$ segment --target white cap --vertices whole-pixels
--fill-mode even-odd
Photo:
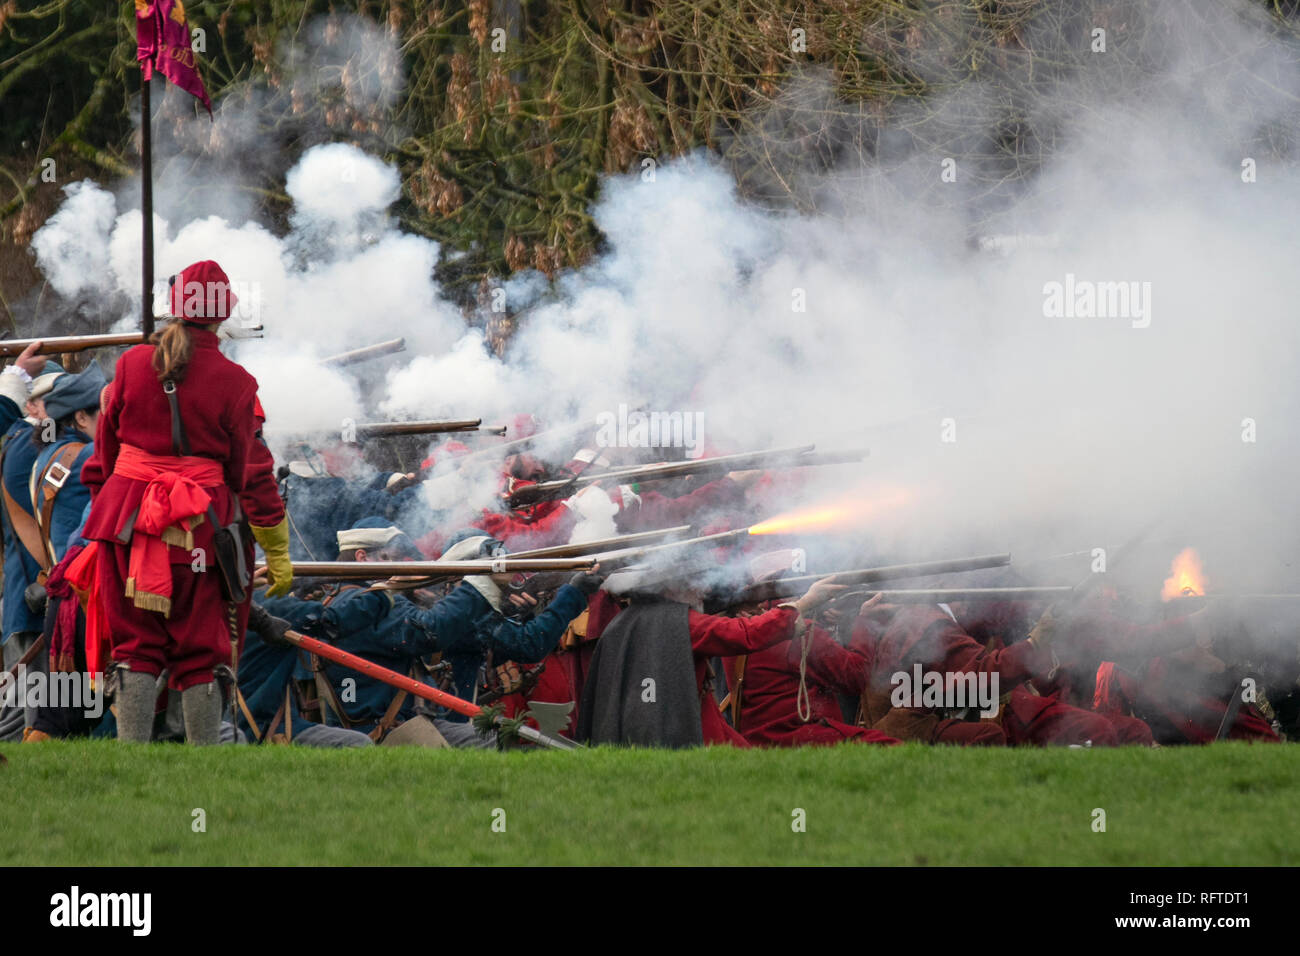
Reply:
[[[384,547],[395,538],[403,534],[402,530],[394,526],[389,526],[385,528],[356,528],[337,531],[338,551],[348,551],[358,549],[375,549]]]

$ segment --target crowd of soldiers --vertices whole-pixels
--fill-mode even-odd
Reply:
[[[618,535],[687,525],[697,537],[750,526],[789,496],[798,475],[754,470],[669,482],[614,486],[512,507],[519,488],[607,468],[618,449],[583,447],[583,432],[561,456],[513,449],[494,460],[495,507],[435,510],[421,478],[454,472],[471,448],[455,438],[435,442],[416,471],[376,470],[349,444],[319,441],[277,467],[262,434],[263,417],[252,378],[219,353],[215,331],[233,303],[183,291],[227,282],[215,263],[201,262],[176,277],[170,330],[121,356],[111,384],[95,365],[74,374],[28,350],[0,374],[0,424],[3,428],[4,661],[12,675],[85,673],[113,702],[100,714],[52,695],[0,710],[0,740],[91,736],[318,746],[507,747],[521,725],[584,743],[675,747],[870,744],[1153,746],[1227,739],[1277,741],[1294,731],[1296,661],[1284,661],[1243,701],[1229,638],[1240,642],[1242,628],[1204,610],[1140,622],[1105,588],[1054,606],[1034,597],[893,604],[878,595],[864,598],[830,574],[788,595],[766,597],[754,586],[782,581],[810,563],[806,540],[769,535],[687,550],[671,561],[613,569],[599,564],[555,579],[488,571],[445,582],[402,576],[350,581],[294,575],[294,562],[477,562],[569,542],[584,515],[581,494],[608,496]],[[989,677],[996,694],[989,709],[947,697],[899,698],[898,677],[940,674],[939,689]],[[260,567],[246,596],[222,581],[221,533],[242,526],[253,534],[237,542],[247,568]],[[394,673],[484,709],[486,723],[393,684]],[[364,670],[307,650],[291,638],[300,633],[373,664]],[[521,416],[510,438],[527,437],[539,424]],[[996,583],[1024,583],[1005,568]]]

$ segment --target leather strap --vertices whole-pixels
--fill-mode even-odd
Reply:
[[[43,569],[47,570],[57,562],[57,556],[50,539],[50,527],[55,501],[63,486],[63,482],[71,475],[71,465],[86,446],[85,442],[69,442],[49,461],[37,477],[33,493],[33,503],[38,517],[37,521],[43,549],[48,557]],[[48,480],[50,471],[57,465],[64,471],[63,480],[57,483]]]
[[[48,560],[42,542],[39,526],[34,515],[28,513],[13,497],[3,479],[3,463],[10,444],[6,440],[4,449],[0,449],[0,489],[3,493],[3,503],[16,537],[44,573],[51,565]]]
[[[192,452],[182,418],[175,383],[169,379],[162,384],[169,403],[171,422],[171,434],[173,453],[178,456],[190,457]],[[207,508],[206,516],[214,532],[222,526],[217,521],[214,507],[210,500]],[[239,520],[240,514],[238,500],[236,496],[234,520]]]
[[[369,733],[370,738],[377,743],[381,741],[391,728],[408,694],[406,690],[400,690],[393,698],[377,725]]]
[[[324,705],[328,705],[335,713],[343,727],[347,729],[351,728],[352,722],[343,709],[329,681],[324,674],[324,669],[319,657],[313,654],[311,658],[313,675],[317,689],[318,698],[322,701],[321,723],[325,723]]]
[[[728,696],[730,703],[731,716],[733,729],[739,732],[742,712],[743,692],[744,677],[748,655],[740,655],[734,659],[733,673],[728,675],[731,679],[732,689]]]
[[[292,681],[286,682],[283,710],[285,717],[285,733],[284,738],[286,743],[292,743],[293,730],[292,715],[292,703],[293,699],[292,690],[293,686]]]
[[[260,742],[263,736],[249,708],[243,695],[236,686],[234,692],[239,708],[251,730],[256,741]]]

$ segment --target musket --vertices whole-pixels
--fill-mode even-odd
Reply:
[[[1246,592],[1221,592],[1208,594],[1189,594],[1179,595],[1171,599],[1170,604],[1174,606],[1190,605],[1197,605],[1222,601],[1239,601],[1245,603],[1278,603],[1300,602],[1300,593],[1290,592],[1256,593]]]
[[[1070,586],[1017,586],[1013,587],[982,587],[921,589],[857,590],[838,595],[836,601],[859,596],[865,599],[878,595],[884,604],[913,603],[946,603],[976,600],[1058,600],[1073,594],[1074,588]]]
[[[544,482],[519,488],[510,497],[511,507],[517,507],[559,497],[566,497],[594,483],[629,484],[697,475],[763,468],[815,466],[859,462],[867,455],[866,450],[813,454],[815,445],[804,445],[758,452],[752,452],[677,462],[666,462],[609,469],[597,472],[586,471],[575,477]]]
[[[37,342],[42,343],[35,354],[47,355],[77,352],[96,348],[130,346],[141,344],[145,341],[145,334],[140,331],[122,333],[69,336],[57,336],[21,339],[12,339],[0,340],[0,357],[13,357],[18,355],[30,345]]]
[[[625,534],[607,538],[515,552],[509,555],[512,559],[532,559],[576,556],[610,552],[643,546],[649,543],[679,536],[690,533],[691,525],[683,525],[657,530]]]
[[[793,577],[758,583],[745,588],[737,594],[731,603],[750,603],[800,595],[818,581],[833,576],[838,584],[858,585],[884,581],[1009,566],[1012,556],[1006,553],[961,558],[893,565]]]
[[[544,430],[528,436],[489,446],[455,458],[450,462],[455,468],[460,469],[490,461],[498,461],[514,454],[561,441],[570,441],[575,437],[595,428],[594,422],[584,421],[577,424]]]
[[[636,533],[578,543],[566,544],[511,553],[508,557],[513,560],[527,560],[584,556],[599,552],[636,546],[688,533],[691,526],[685,525],[660,530]],[[511,589],[517,592],[526,592],[535,595],[552,586],[557,586],[568,576],[563,572],[537,572],[512,583]],[[445,576],[400,580],[386,583],[385,590],[408,590],[424,588],[448,580]]]
[[[283,637],[292,644],[318,656],[455,712],[473,718],[485,711],[478,705],[430,686],[401,673],[383,667],[324,642],[288,629]],[[581,745],[571,741],[546,735],[524,724],[519,724],[517,731],[522,738],[551,749],[570,750],[581,749]],[[495,725],[500,726],[502,718],[498,716],[494,720]]]
[[[590,569],[596,562],[595,557],[582,557],[535,559],[519,559],[508,556],[497,558],[454,562],[440,561],[338,561],[293,562],[294,577],[320,577],[340,579],[371,580],[393,577],[458,577],[510,573],[533,573],[543,571],[576,571]]]
[[[1243,676],[1237,680],[1232,695],[1227,702],[1225,712],[1215,736],[1215,742],[1226,740],[1235,722],[1244,701],[1244,683],[1247,678]]]
[[[660,530],[636,533],[578,543],[566,544],[511,553],[508,557],[515,561],[587,556],[599,552],[639,545],[690,532],[690,525],[685,525]],[[566,575],[564,571],[521,574],[519,580],[510,585],[512,590],[535,594],[561,581]],[[385,588],[392,590],[406,590],[422,588],[448,580],[449,575],[416,578],[409,578],[388,583]]]
[[[1067,607],[1060,609],[1066,612],[1074,610],[1081,601],[1106,580],[1111,579],[1109,573],[1121,559],[1128,557],[1163,521],[1163,516],[1159,516],[1142,527],[1138,532],[1111,555],[1107,572],[1092,572],[1074,588],[1074,593]]]
[[[481,418],[472,420],[451,420],[443,421],[429,420],[364,423],[355,425],[357,437],[389,437],[393,436],[435,434],[454,432],[477,432],[500,435],[506,433],[506,426],[481,426]]]
[[[700,537],[683,539],[658,545],[607,550],[588,556],[598,564],[603,572],[608,572],[656,566],[656,559],[668,558],[679,563],[684,555],[698,548],[727,547],[738,543],[750,535],[748,529],[744,528]],[[556,574],[541,574],[511,582],[511,590],[517,593],[527,593],[534,596],[564,582]]]
[[[506,426],[481,426],[481,419],[467,420],[427,420],[359,423],[339,428],[337,433],[353,432],[357,438],[378,438],[417,435],[470,432],[501,435],[505,433]],[[267,435],[276,436],[326,434],[325,430],[318,429],[306,431],[287,427],[265,429]]]
[[[626,548],[600,552],[589,556],[605,569],[609,570],[639,566],[646,563],[654,564],[656,558],[670,557],[685,551],[701,547],[722,547],[737,544],[748,537],[750,533],[748,527],[699,537],[684,539],[653,546]]]
[[[320,364],[335,367],[343,367],[355,364],[377,357],[402,351],[406,348],[404,338],[397,338],[333,355],[320,359]]]

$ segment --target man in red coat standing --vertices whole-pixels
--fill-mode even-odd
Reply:
[[[197,744],[216,743],[223,703],[215,681],[221,668],[234,665],[249,606],[229,604],[223,593],[214,545],[214,527],[233,523],[241,510],[267,555],[270,596],[286,593],[292,581],[284,508],[269,477],[270,457],[258,446],[261,424],[255,379],[219,351],[216,328],[236,302],[227,277],[215,262],[205,261],[189,266],[173,281],[171,302],[174,319],[150,344],[130,348],[118,361],[113,382],[104,393],[94,452],[83,471],[83,482],[91,489],[92,505],[84,536],[93,542],[94,580],[99,599],[88,615],[88,631],[108,635],[118,676],[117,717],[119,740],[150,740],[159,675],[166,669],[169,685],[180,692],[188,740]],[[169,392],[174,394],[178,414],[174,417]]]

